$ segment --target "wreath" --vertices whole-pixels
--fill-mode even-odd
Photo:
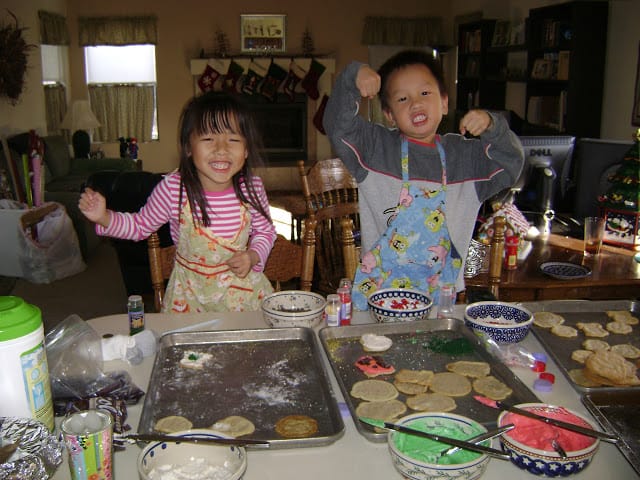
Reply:
[[[24,77],[27,67],[27,57],[28,51],[34,47],[34,45],[28,45],[23,38],[23,33],[26,28],[19,26],[17,18],[10,10],[6,11],[10,14],[14,21],[6,24],[0,24],[0,97],[7,97],[12,104],[16,104],[23,90],[24,84]]]

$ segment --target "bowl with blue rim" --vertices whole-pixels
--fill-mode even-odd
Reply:
[[[424,292],[418,290],[405,288],[385,288],[373,292],[368,298],[368,306],[370,313],[375,320],[382,323],[401,322],[423,320],[427,318],[433,304],[433,300]]]
[[[522,341],[528,333],[531,327],[533,320],[533,314],[527,309],[514,303],[495,301],[483,301],[470,304],[465,308],[464,317],[465,325],[481,335],[487,335],[497,343],[502,344],[516,343]]]

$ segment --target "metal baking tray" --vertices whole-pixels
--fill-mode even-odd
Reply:
[[[354,383],[367,378],[355,365],[356,360],[363,355],[377,355],[382,357],[385,362],[394,366],[397,372],[401,369],[446,371],[446,364],[457,360],[484,361],[490,364],[492,375],[510,387],[514,391],[508,400],[513,403],[539,402],[537,396],[507,367],[484,348],[477,337],[459,319],[444,319],[396,323],[382,323],[341,327],[327,327],[320,330],[319,336],[329,361],[359,433],[372,442],[386,442],[387,434],[378,432],[358,420],[355,412],[360,400],[351,397],[350,392]],[[457,408],[452,412],[472,418],[490,428],[495,427],[499,411],[483,405],[473,399],[474,391],[463,397],[455,397]],[[359,340],[364,333],[384,335],[392,339],[393,343],[390,349],[379,354],[364,352]],[[393,375],[383,375],[375,378],[393,382]],[[462,345],[467,348],[442,348],[443,345]],[[408,396],[401,393],[397,398],[404,402]],[[408,406],[406,414],[414,413]],[[446,353],[463,351],[466,353]]]
[[[617,446],[640,476],[640,418],[637,414],[637,409],[640,404],[640,390],[636,389],[617,392],[599,392],[584,394],[581,401],[605,430],[610,432],[614,432],[621,438]]]
[[[564,324],[575,328],[577,322],[599,322],[604,326],[612,320],[606,315],[606,311],[613,310],[628,310],[640,319],[640,302],[619,300],[614,301],[561,300],[521,304],[533,312],[540,311],[548,311],[557,313],[565,318]],[[585,387],[574,383],[569,374],[570,369],[583,368],[583,364],[571,359],[571,353],[577,349],[583,349],[582,344],[587,338],[580,330],[577,337],[571,338],[560,337],[543,328],[533,325],[532,330],[541,343],[554,360],[562,372],[575,389],[581,393],[600,391],[616,392],[621,390],[636,389],[640,387],[613,387],[609,386],[595,387]],[[626,335],[612,334],[600,339],[612,345],[623,343],[629,343],[640,349],[640,325],[634,325],[631,333]]]
[[[334,442],[344,434],[344,424],[330,384],[328,374],[322,359],[322,352],[313,330],[306,328],[280,328],[276,329],[262,329],[172,333],[162,336],[153,368],[138,429],[138,433],[153,433],[156,420],[169,415],[181,415],[192,421],[194,428],[207,428],[222,418],[232,415],[244,416],[254,423],[256,430],[249,437],[269,441],[272,448],[288,448],[326,445]],[[285,439],[275,432],[275,424],[281,418],[290,415],[307,415],[318,421],[318,433],[308,438]],[[191,350],[213,355],[202,369],[184,368],[179,363],[185,352]]]

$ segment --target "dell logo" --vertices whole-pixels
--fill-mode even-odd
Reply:
[[[535,149],[531,148],[529,152],[529,156],[537,156],[548,157],[552,155],[550,149],[548,148],[543,148]]]

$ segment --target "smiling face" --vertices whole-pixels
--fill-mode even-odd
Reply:
[[[242,135],[234,132],[240,131],[236,125],[232,125],[232,129],[217,133],[195,133],[191,135],[189,145],[189,153],[192,157],[199,178],[205,191],[217,192],[222,191],[232,186],[232,177],[241,170],[248,155],[246,140]]]
[[[398,127],[400,131],[408,137],[426,143],[432,143],[436,132],[444,114],[448,113],[448,96],[441,94],[436,78],[426,66],[421,64],[411,64],[394,71],[389,77],[386,88],[386,95],[388,107],[384,112],[387,119]]]

